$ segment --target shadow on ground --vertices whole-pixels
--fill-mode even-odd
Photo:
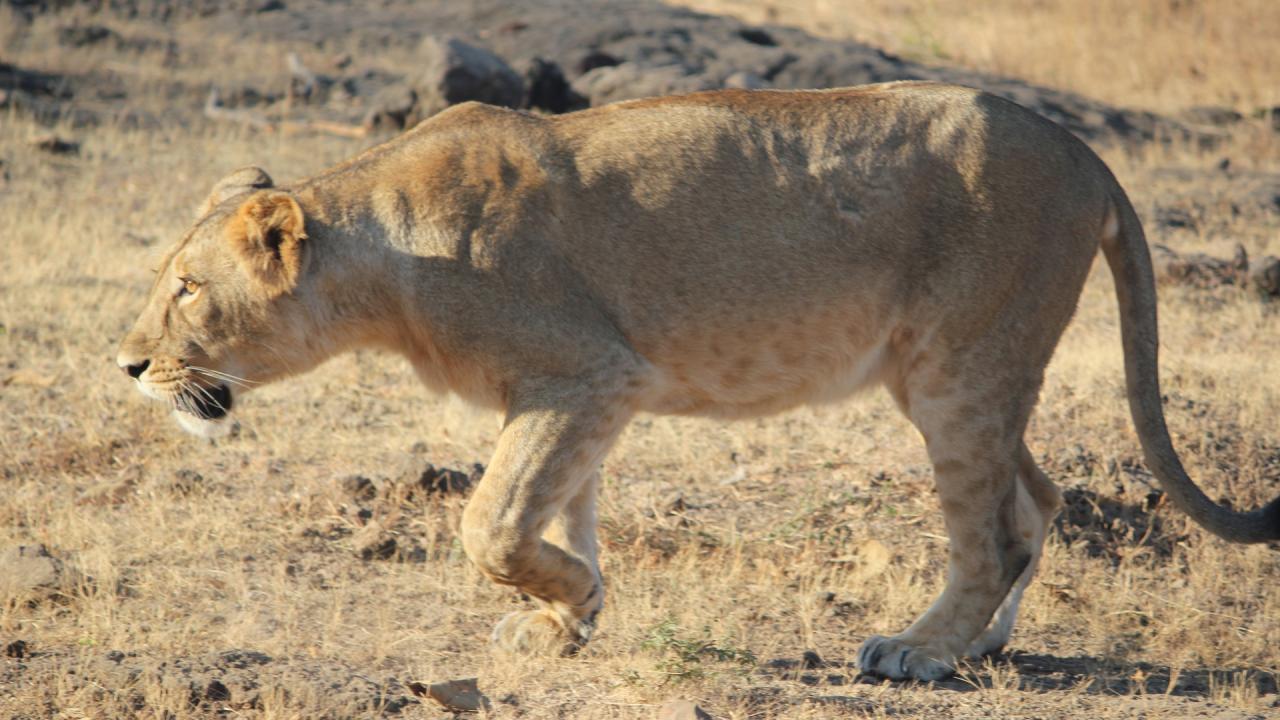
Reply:
[[[954,677],[931,683],[934,689],[966,692],[1012,685],[997,677],[1010,671],[1016,672],[1017,690],[1039,692],[1067,690],[1110,695],[1155,694],[1210,700],[1213,689],[1227,686],[1251,688],[1261,696],[1280,693],[1277,674],[1250,668],[1173,668],[1149,663],[1082,655],[1063,657],[1037,653],[1014,652],[991,657],[985,664],[967,663]],[[815,655],[807,654],[803,659],[777,658],[762,664],[760,672],[767,677],[798,682],[810,686],[836,687],[857,684],[879,684],[889,681],[858,673],[856,661],[818,660]],[[852,704],[864,702],[862,698],[848,697]]]

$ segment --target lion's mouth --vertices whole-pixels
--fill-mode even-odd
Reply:
[[[228,385],[221,384],[213,387],[202,387],[195,391],[187,394],[182,409],[201,419],[208,420],[216,420],[225,417],[231,409],[233,402],[232,392]]]

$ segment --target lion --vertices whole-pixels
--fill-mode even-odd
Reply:
[[[1280,499],[1248,514],[1214,504],[1187,478],[1165,428],[1157,370],[1157,309],[1149,251],[1132,204],[1104,163],[1071,133],[1015,103],[976,90],[930,83],[893,83],[822,91],[717,91],[631,101],[548,118],[469,102],[442,112],[402,135],[304,181],[278,188],[260,168],[242,168],[217,184],[190,230],[166,256],[140,318],[120,346],[118,362],[146,394],[166,401],[189,430],[218,431],[242,393],[355,348],[380,348],[404,355],[427,386],[500,411],[504,418],[495,453],[464,511],[459,534],[469,558],[494,582],[517,587],[537,603],[500,620],[492,635],[497,647],[516,652],[571,652],[589,640],[605,599],[595,531],[600,462],[626,424],[638,413],[750,418],[883,385],[925,441],[950,541],[946,587],[930,608],[899,635],[868,637],[858,654],[862,671],[894,679],[934,680],[952,672],[959,659],[996,652],[1009,640],[1021,597],[1037,566],[1061,494],[1034,462],[1023,437],[1051,355],[1071,317],[1099,246],[1116,280],[1129,405],[1147,462],[1175,505],[1216,536],[1244,544],[1280,539]]]

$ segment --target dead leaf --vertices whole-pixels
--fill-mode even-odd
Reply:
[[[469,678],[438,683],[426,684],[418,682],[412,682],[408,684],[409,689],[416,695],[429,697],[447,710],[454,712],[477,712],[491,709],[491,704],[488,698],[479,691],[476,678]]]
[[[892,556],[890,550],[881,542],[873,538],[865,541],[858,548],[856,552],[860,562],[860,566],[857,572],[858,577],[864,579],[876,576],[884,572],[889,566]]]

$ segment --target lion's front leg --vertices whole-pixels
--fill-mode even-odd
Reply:
[[[462,538],[468,555],[486,575],[499,584],[513,585],[536,600],[540,608],[512,613],[497,625],[492,638],[499,648],[522,652],[570,653],[589,639],[603,601],[603,588],[596,557],[595,501],[599,463],[630,415],[623,403],[607,395],[575,387],[531,393],[533,401],[518,400],[512,404],[494,457],[462,517]]]

